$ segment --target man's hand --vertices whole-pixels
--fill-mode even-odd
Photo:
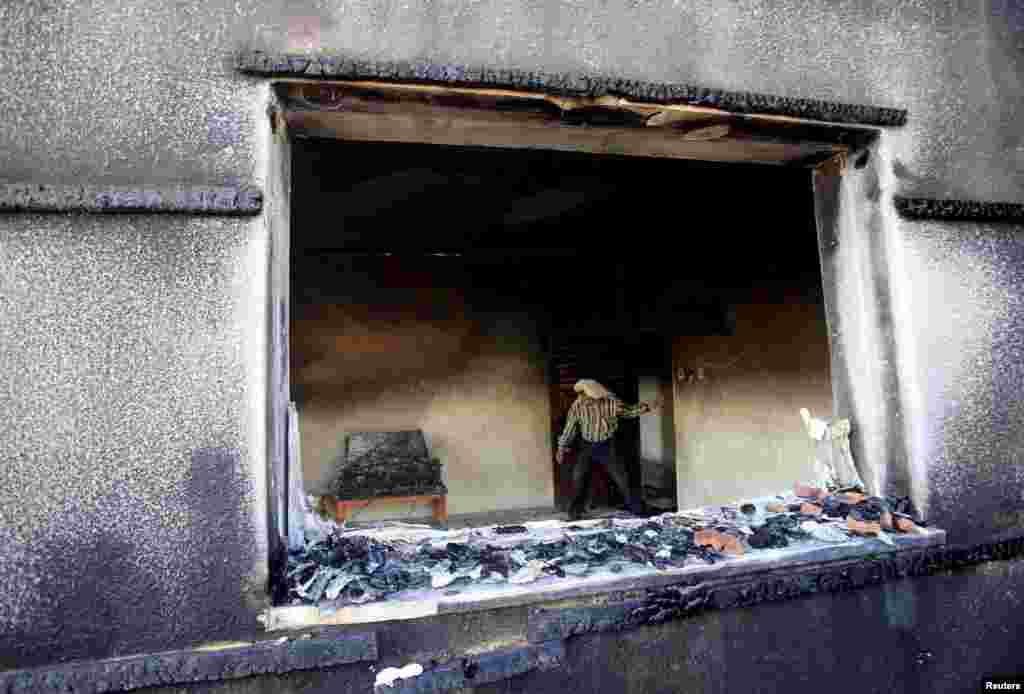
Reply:
[[[565,449],[559,448],[556,453],[555,459],[557,464],[563,464],[565,460]]]

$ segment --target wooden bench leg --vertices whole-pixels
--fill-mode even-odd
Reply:
[[[437,496],[432,499],[433,520],[438,523],[447,523],[448,516],[447,509],[447,501],[446,496]]]
[[[336,519],[339,523],[348,521],[354,509],[366,507],[370,505],[370,501],[366,500],[348,500],[346,501],[337,501],[336,508]]]

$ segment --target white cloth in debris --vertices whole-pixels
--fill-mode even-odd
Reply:
[[[387,686],[392,687],[397,679],[407,679],[418,676],[424,672],[423,666],[413,663],[401,668],[388,667],[377,674],[375,686]]]
[[[531,560],[522,568],[509,578],[509,582],[513,584],[521,584],[530,583],[536,580],[542,576],[545,562],[538,560]]]
[[[850,419],[836,418],[826,420],[813,417],[807,408],[801,408],[800,413],[807,434],[815,443],[815,453],[812,461],[817,478],[816,483],[820,486],[834,486],[838,487],[855,486],[864,487],[864,483],[857,470],[853,460],[849,439],[851,431]]]
[[[581,379],[575,384],[574,389],[577,392],[581,392],[594,399],[609,398],[615,398],[614,394],[597,381],[590,379]]]

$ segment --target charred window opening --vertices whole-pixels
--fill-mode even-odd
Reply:
[[[728,572],[776,570],[782,562],[851,559],[877,550],[873,537],[896,549],[942,543],[945,535],[913,524],[907,499],[870,497],[861,486],[836,485],[835,454],[846,442],[848,420],[819,421],[833,416],[832,350],[825,306],[830,279],[825,275],[845,160],[869,148],[877,132],[693,108],[487,90],[295,81],[276,85],[282,109],[273,116],[290,145],[290,381],[293,402],[287,477],[311,497],[288,505],[299,548],[288,557],[284,599],[266,615],[267,628],[402,619],[515,603],[699,579],[719,561],[737,562]],[[563,436],[579,379],[595,379],[625,403],[616,427],[577,417],[575,447]],[[580,446],[583,431],[616,445]],[[433,527],[379,522],[432,520]]]
[[[422,430],[430,455],[443,464],[450,514],[479,514],[481,522],[507,517],[495,512],[564,510],[573,495],[572,460],[556,465],[552,456],[579,378],[596,378],[627,403],[662,399],[660,412],[621,423],[615,440],[632,489],[657,510],[677,508],[677,486],[688,503],[717,503],[755,492],[748,480],[781,489],[800,476],[799,463],[779,469],[786,447],[805,440],[798,409],[830,410],[829,353],[808,169],[557,152],[351,142],[298,137],[293,143],[291,383],[301,418],[303,475],[308,493],[330,496],[346,436],[358,432]],[[599,465],[590,484],[591,512],[613,509],[625,501]],[[356,519],[427,517],[431,508],[408,501],[358,511]]]

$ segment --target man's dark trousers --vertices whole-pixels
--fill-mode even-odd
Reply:
[[[574,497],[569,510],[571,515],[577,516],[582,513],[592,477],[593,465],[603,464],[610,477],[622,493],[629,511],[640,515],[643,511],[642,505],[631,492],[627,472],[623,464],[616,455],[614,437],[603,442],[595,443],[582,441],[574,466],[573,473]]]

